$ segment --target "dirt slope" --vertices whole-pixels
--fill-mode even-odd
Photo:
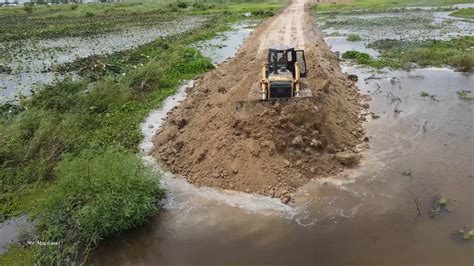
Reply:
[[[310,11],[311,3],[307,0],[295,0],[281,13],[259,25],[247,40],[234,58],[222,64],[216,69],[197,79],[194,87],[180,106],[172,111],[162,129],[155,138],[156,156],[173,172],[184,176],[192,183],[258,193],[282,198],[286,203],[290,200],[289,193],[313,178],[335,174],[343,170],[344,166],[357,158],[356,147],[364,133],[359,121],[359,95],[353,82],[341,73],[337,57],[327,47]],[[309,74],[304,85],[312,90],[314,98],[273,104],[267,103],[255,106],[238,106],[235,102],[259,98],[258,91],[259,71],[261,63],[265,61],[266,49],[275,45],[291,45],[305,50]]]

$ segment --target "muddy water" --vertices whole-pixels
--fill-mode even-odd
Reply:
[[[344,63],[343,70],[359,76],[358,85],[362,93],[371,96],[369,111],[379,115],[377,120],[369,116],[365,126],[371,148],[364,152],[365,158],[360,167],[343,172],[338,176],[314,181],[302,188],[296,195],[296,203],[287,206],[274,199],[239,192],[194,187],[182,179],[165,172],[162,184],[168,190],[162,213],[144,226],[104,242],[94,253],[89,263],[97,265],[474,265],[474,242],[462,239],[457,231],[464,226],[473,228],[474,148],[474,103],[459,98],[456,91],[474,89],[474,75],[458,73],[447,69],[420,69],[409,72],[399,71],[377,71]],[[154,113],[143,125],[147,136],[156,131],[162,118],[186,93],[182,88],[175,97],[165,104],[165,108]],[[444,211],[434,220],[429,214],[435,195],[440,195],[448,200],[449,211]],[[142,148],[145,160],[156,167],[152,157],[146,156],[150,148],[150,138],[145,138]],[[334,51],[341,51],[350,44],[340,42],[331,44]],[[425,91],[434,97],[420,97],[420,91]],[[155,125],[151,129],[147,123]]]
[[[65,74],[61,74],[54,72],[54,66],[71,62],[78,58],[82,58],[94,55],[110,54],[114,52],[128,50],[153,41],[161,37],[184,32],[200,26],[206,19],[206,17],[186,17],[167,23],[146,27],[137,27],[118,32],[102,34],[96,36],[68,37],[56,39],[16,41],[12,42],[0,43],[0,65],[11,67],[12,73],[0,73],[0,103],[12,100],[20,93],[24,95],[28,95],[34,90],[45,84],[51,84],[68,77],[75,79],[80,78],[73,73]]]
[[[22,235],[26,235],[34,233],[34,229],[33,224],[29,221],[27,217],[23,215],[9,219],[1,223],[0,224],[0,254],[6,252],[10,244],[15,243],[19,241]]]
[[[255,20],[244,20],[242,21],[231,25],[231,30],[224,32],[215,38],[197,43],[196,46],[200,51],[203,55],[211,59],[213,63],[217,65],[223,62],[234,54],[243,42],[249,35],[253,30],[253,29],[259,22]]]

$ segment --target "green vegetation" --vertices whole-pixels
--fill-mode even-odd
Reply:
[[[328,28],[333,28],[337,29],[344,28],[369,29],[385,27],[398,27],[401,25],[414,25],[418,27],[422,25],[430,25],[432,21],[431,17],[421,16],[417,16],[407,15],[409,16],[391,17],[383,17],[368,19],[354,17],[350,17],[342,19],[331,20],[327,20],[321,27],[325,29]]]
[[[0,211],[4,218],[26,213],[37,220],[37,241],[61,242],[60,246],[34,246],[24,249],[15,247],[0,259],[1,262],[12,262],[18,256],[43,264],[80,262],[87,257],[88,252],[104,237],[140,224],[157,210],[156,201],[163,195],[156,181],[160,178],[146,171],[135,154],[142,136],[138,126],[150,111],[157,108],[164,99],[175,92],[182,79],[190,79],[213,68],[211,61],[189,45],[216,36],[217,32],[229,29],[226,23],[243,18],[241,12],[255,12],[259,15],[272,15],[283,3],[240,3],[234,4],[217,4],[213,8],[201,7],[197,4],[175,5],[180,9],[187,9],[184,14],[208,14],[208,20],[201,26],[189,32],[164,38],[128,51],[106,56],[97,56],[78,60],[60,68],[65,71],[78,69],[85,79],[80,81],[67,80],[51,86],[47,86],[28,99],[23,99],[20,107],[5,105],[0,108]],[[71,35],[84,33],[80,25],[84,21],[90,27],[103,27],[110,14],[123,14],[111,20],[111,24],[129,25],[142,20],[166,20],[175,15],[147,13],[141,4],[116,4],[84,5],[55,7],[35,6],[32,21],[36,18],[47,17],[45,37],[53,37],[63,32]],[[23,38],[18,22],[14,34],[4,37],[5,28],[0,29],[0,40]],[[128,7],[142,13],[134,15],[125,15],[132,10],[106,12],[111,7]],[[9,8],[10,18],[23,19],[26,12],[16,14],[19,10]],[[31,36],[42,37],[38,27],[29,31]],[[65,19],[65,24],[54,25],[50,31],[47,24]],[[90,20],[85,19],[88,11],[96,16]],[[74,21],[74,26],[67,29],[69,20]],[[5,19],[1,13],[6,11],[0,10],[0,20]],[[60,10],[51,13],[46,10]],[[65,26],[59,31],[53,30]]]
[[[31,13],[26,12],[20,7],[0,9],[0,41],[11,40],[19,40],[32,37],[43,38],[54,38],[68,36],[79,36],[95,34],[119,30],[136,26],[144,26],[165,23],[183,16],[194,15],[220,15],[225,14],[232,17],[241,16],[246,12],[258,17],[271,16],[284,5],[284,0],[275,2],[244,2],[234,1],[230,3],[215,2],[205,3],[179,3],[162,1],[158,2],[134,3],[109,3],[48,6],[44,5],[28,6],[32,8]]]
[[[361,39],[361,37],[357,34],[349,34],[346,39],[346,40],[351,41],[360,41]]]
[[[354,60],[355,63],[358,64],[368,65],[377,68],[389,67],[394,68],[402,68],[404,67],[401,62],[382,59],[372,58],[369,54],[352,50],[351,51],[347,51],[342,54],[342,58],[345,59],[349,59]]]
[[[22,247],[19,245],[10,245],[8,248],[8,252],[2,255],[0,255],[0,265],[7,265],[24,266],[28,266],[32,265],[33,257],[33,255],[31,249],[26,249]]]
[[[103,238],[111,234],[132,228],[140,224],[148,217],[154,214],[157,209],[157,200],[162,194],[156,176],[143,166],[141,159],[134,153],[108,147],[106,151],[97,153],[97,150],[85,151],[78,156],[71,156],[61,161],[54,171],[58,181],[48,189],[48,195],[41,207],[41,212],[36,221],[39,234],[35,237],[40,241],[47,241],[60,243],[60,245],[32,246],[35,262],[44,265],[52,265],[60,259],[67,262],[82,257]]]
[[[348,1],[344,3],[325,3],[317,5],[315,8],[317,12],[351,12],[359,10],[363,10],[371,12],[386,11],[390,9],[397,8],[415,7],[428,6],[449,6],[454,4],[465,3],[471,3],[473,2],[470,0],[407,0],[356,0],[352,1]]]
[[[469,8],[465,9],[461,9],[450,14],[450,16],[461,17],[461,18],[474,19],[474,8]]]
[[[385,67],[409,69],[413,63],[423,66],[435,66],[439,67],[446,66],[451,66],[460,71],[469,72],[474,69],[474,51],[470,48],[474,46],[474,37],[468,36],[446,41],[431,40],[421,41],[406,41],[387,39],[377,41],[368,45],[369,47],[380,50],[382,53],[379,58],[371,58],[368,54],[355,51],[348,51],[343,54],[343,59],[354,59],[359,64],[369,65],[376,68],[381,68]]]
[[[459,97],[460,98],[467,101],[471,101],[474,100],[474,96],[472,94],[471,96],[471,91],[469,90],[461,90],[457,92],[457,93]]]
[[[458,232],[462,237],[464,240],[473,240],[474,238],[474,229],[470,230],[465,226],[463,226],[465,227],[461,229]]]
[[[420,91],[420,96],[423,97],[429,97],[430,95],[430,94],[424,91]]]

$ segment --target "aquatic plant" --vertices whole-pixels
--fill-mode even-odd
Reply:
[[[422,97],[426,97],[430,96],[430,94],[424,91],[420,91],[420,96]]]
[[[349,34],[346,39],[346,40],[351,41],[360,41],[362,38],[357,34]]]
[[[469,90],[459,90],[461,91],[457,91],[457,93],[459,97],[460,98],[467,101],[471,101],[474,100],[474,96],[472,94],[471,96],[471,91]]]

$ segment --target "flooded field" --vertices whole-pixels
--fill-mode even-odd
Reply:
[[[364,40],[372,42],[378,40],[388,38],[393,38],[403,40],[420,40],[431,39],[444,40],[462,36],[472,36],[474,32],[472,24],[474,21],[469,19],[449,16],[452,11],[445,11],[441,12],[429,10],[412,11],[387,13],[380,13],[364,15],[340,15],[324,17],[322,25],[321,26],[326,34],[330,35],[338,34],[345,35],[357,32]]]
[[[455,72],[449,69],[426,68],[409,71],[377,70],[343,61],[343,71],[359,76],[357,84],[362,94],[366,95],[371,108],[360,114],[367,132],[369,149],[364,151],[364,160],[359,167],[343,172],[338,176],[321,179],[311,182],[298,191],[294,204],[286,205],[275,199],[239,192],[192,186],[183,179],[166,172],[161,184],[167,189],[167,197],[163,202],[164,212],[146,225],[105,242],[94,253],[89,262],[95,265],[134,265],[139,264],[182,265],[223,265],[227,264],[266,265],[474,265],[473,241],[464,240],[459,231],[473,229],[473,201],[474,169],[473,102],[460,96],[458,91],[474,89],[474,75]],[[152,135],[157,128],[150,129],[146,122],[159,126],[161,119],[186,95],[183,87],[174,98],[142,125],[145,135]],[[327,42],[335,52],[367,49],[362,42],[349,42],[339,38],[328,38]],[[142,148],[146,159],[154,165],[153,158],[145,155],[151,149],[150,138],[145,138]],[[340,32],[364,34],[364,30],[358,31],[341,28]],[[413,39],[417,35],[415,31],[409,34]],[[473,32],[471,24],[465,32]],[[373,55],[377,56],[376,50],[369,50]]]
[[[69,63],[79,58],[83,58],[94,55],[101,55],[128,50],[153,41],[159,38],[188,31],[201,25],[207,18],[201,17],[187,17],[149,27],[135,27],[122,31],[103,34],[93,36],[73,37],[39,40],[33,39],[0,43],[0,66],[5,66],[8,70],[0,71],[0,103],[8,101],[15,100],[18,94],[28,95],[40,86],[46,84],[51,84],[66,77],[80,78],[73,73],[57,73],[54,68],[64,63]]]

